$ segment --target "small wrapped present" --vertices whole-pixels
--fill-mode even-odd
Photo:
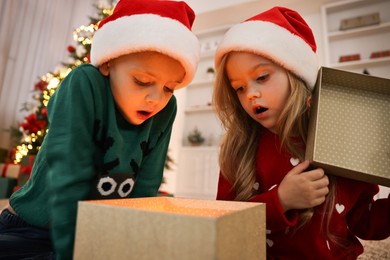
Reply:
[[[1,175],[1,177],[11,178],[16,179],[18,179],[20,171],[20,165],[16,164],[8,163],[4,164],[2,165],[4,166],[0,167],[1,169],[2,167]]]

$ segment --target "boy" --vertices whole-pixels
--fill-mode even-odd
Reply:
[[[101,199],[155,196],[161,183],[164,165],[173,122],[176,114],[176,100],[173,94],[174,90],[186,86],[193,78],[199,58],[199,42],[191,30],[195,15],[191,8],[182,2],[147,0],[120,0],[112,15],[101,21],[93,39],[91,58],[92,64],[82,65],[74,69],[63,81],[51,99],[48,106],[49,130],[37,156],[30,180],[17,192],[11,196],[9,205],[0,215],[0,256],[8,259],[32,257],[52,259],[55,251],[57,259],[72,259],[78,201],[88,199]]]

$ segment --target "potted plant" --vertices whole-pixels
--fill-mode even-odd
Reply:
[[[206,71],[206,74],[207,78],[211,79],[214,78],[215,72],[214,68],[212,67],[208,67]]]
[[[205,139],[202,135],[202,134],[196,126],[189,134],[188,136],[188,140],[193,146],[197,146],[202,144],[205,140]]]

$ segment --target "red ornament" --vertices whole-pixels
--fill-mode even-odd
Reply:
[[[40,130],[41,130],[45,128],[47,123],[46,122],[45,120],[38,120],[37,116],[34,112],[26,117],[24,122],[20,124],[20,128],[21,127],[27,132],[31,134],[32,133],[36,133]]]
[[[71,53],[75,52],[76,49],[72,46],[70,44],[67,48],[67,50]]]
[[[42,91],[46,89],[48,84],[46,81],[40,80],[42,81],[40,81],[34,85],[34,90],[37,90]]]
[[[44,107],[41,111],[42,115],[46,117],[47,117],[47,109],[45,108]]]

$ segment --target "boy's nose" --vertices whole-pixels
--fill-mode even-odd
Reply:
[[[163,96],[163,91],[162,91],[159,89],[155,88],[151,90],[146,97],[147,102],[152,103],[161,101]]]

